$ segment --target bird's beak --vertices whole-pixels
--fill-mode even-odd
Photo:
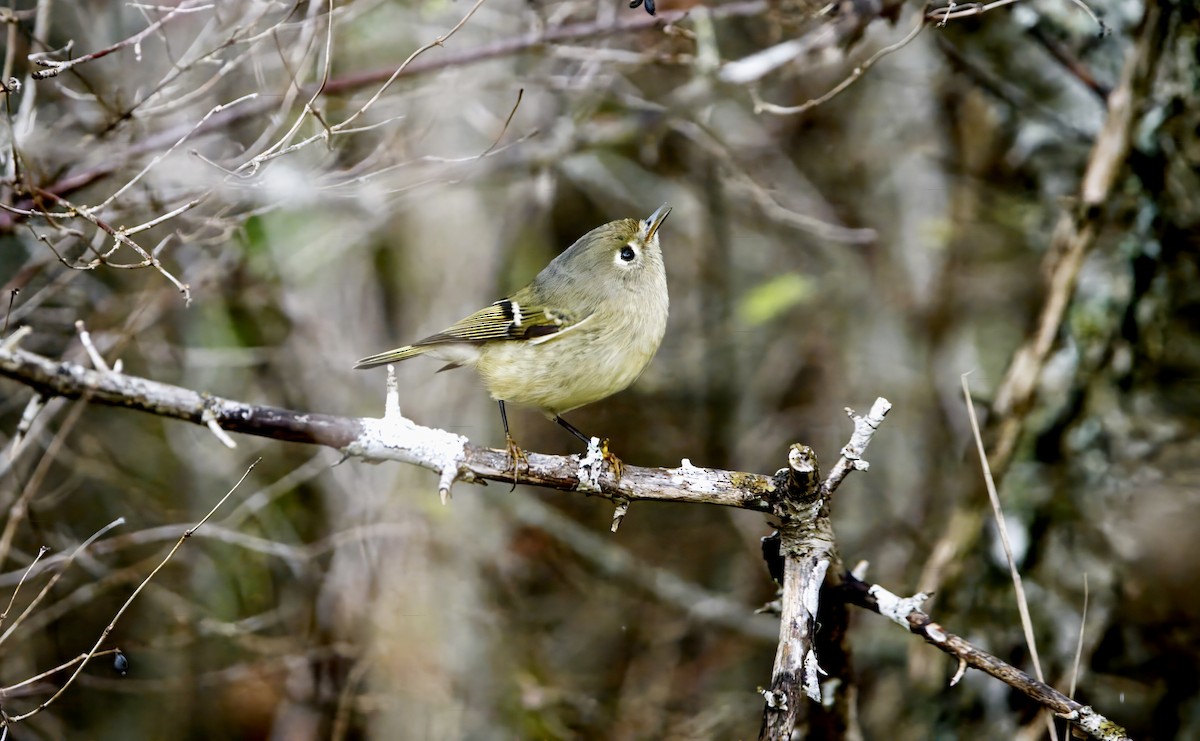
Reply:
[[[648,242],[652,239],[659,227],[671,211],[670,205],[664,204],[653,213],[646,219],[647,227],[647,232],[644,241]]]

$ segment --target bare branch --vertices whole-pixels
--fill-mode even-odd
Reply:
[[[91,210],[85,207],[76,206],[58,195],[40,188],[33,189],[37,195],[48,198],[70,210],[65,216],[76,216],[89,222],[108,235],[119,245],[127,246],[143,258],[142,262],[129,264],[117,265],[107,261],[107,254],[99,257],[100,263],[112,267],[137,269],[138,268],[153,267],[178,289],[184,297],[185,303],[190,304],[191,300],[190,288],[166,269],[158,258],[150,254],[135,241],[129,237],[124,229],[115,228],[95,215]],[[33,212],[37,215],[52,216],[48,214]]]
[[[96,532],[77,547],[65,561],[62,567],[48,582],[14,622],[0,637],[0,644],[4,643],[22,623],[25,619],[50,592],[57,582],[78,556],[100,537],[113,528],[123,525],[125,521],[123,517],[111,522]]]
[[[806,697],[819,707],[822,702],[821,678],[824,674],[816,648],[818,613],[822,608],[820,597],[828,574],[832,576],[830,587],[839,582],[842,568],[829,515],[830,496],[851,470],[864,470],[868,467],[862,457],[873,436],[892,406],[885,398],[878,398],[866,416],[860,417],[847,409],[856,429],[824,483],[820,483],[815,453],[805,446],[793,445],[789,455],[789,465],[777,506],[782,519],[779,528],[779,547],[784,569],[781,602],[780,634],[770,689],[761,691],[766,701],[759,738],[784,741],[792,737]],[[843,693],[835,701],[832,713],[847,719],[854,714],[844,705],[848,701]],[[826,635],[841,635],[845,628],[827,619],[819,623]],[[826,646],[835,652],[840,649],[835,642]],[[838,657],[838,665],[844,665],[843,657]]]
[[[1019,2],[1019,0],[994,0],[990,2],[976,2],[956,3],[952,1],[946,6],[932,9],[927,12],[926,17],[932,20],[938,21],[940,26],[944,26],[948,21],[977,15]],[[1109,29],[1102,19],[1082,0],[1072,0],[1072,2],[1087,14],[1099,27],[1101,35],[1106,35]]]
[[[1014,557],[1012,547],[995,482],[989,466],[980,428],[967,381],[967,373],[960,377],[971,428],[979,457],[988,496],[993,512],[994,520],[1006,558],[1011,576],[1024,635],[1038,681],[1045,681],[1035,637],[1028,603],[1021,576]],[[1052,738],[1057,739],[1057,732],[1051,719],[1047,718],[1048,731]]]
[[[1046,295],[1034,329],[1015,353],[997,389],[991,407],[992,416],[988,424],[994,436],[988,454],[989,465],[998,482],[1002,482],[1025,427],[1027,415],[1034,406],[1043,371],[1057,342],[1076,288],[1080,269],[1094,246],[1103,224],[1106,206],[1119,176],[1125,171],[1138,110],[1157,71],[1173,15],[1154,2],[1147,5],[1135,45],[1124,66],[1118,86],[1108,98],[1108,115],[1093,145],[1080,187],[1080,201],[1072,213],[1063,213],[1048,249],[1044,267],[1046,278]],[[959,527],[964,517],[977,518],[977,511],[972,505],[949,519],[947,529],[934,548],[919,583],[923,589],[931,589],[939,582],[940,575],[979,533],[978,527]]]
[[[913,41],[925,27],[925,16],[919,16],[915,25],[909,33],[898,41],[880,49],[860,65],[856,66],[847,77],[823,95],[795,106],[782,106],[761,100],[755,91],[751,90],[754,100],[754,109],[756,113],[768,113],[776,115],[797,115],[824,104],[844,91],[865,74],[879,60],[903,48]]]
[[[29,55],[29,59],[33,64],[49,68],[33,73],[32,78],[39,80],[54,77],[80,64],[98,59],[130,46],[137,48],[140,42],[163,26],[169,20],[188,11],[212,8],[212,5],[196,7],[201,0],[185,0],[164,16],[138,33],[106,48],[70,60],[60,61],[46,59],[40,53]]]
[[[870,584],[847,574],[838,592],[846,601],[887,617],[946,653],[970,666],[1002,681],[1050,710],[1058,717],[1071,721],[1093,738],[1103,741],[1131,741],[1124,729],[1092,709],[1073,700],[1055,689],[946,630],[919,608],[929,595],[919,594],[909,598],[901,598],[878,585]]]
[[[183,533],[175,544],[161,561],[132,593],[105,628],[89,652],[85,654],[72,674],[57,692],[34,709],[20,715],[6,716],[3,720],[3,725],[7,728],[10,724],[24,720],[42,711],[58,699],[70,686],[79,675],[90,659],[98,653],[101,646],[114,629],[119,620],[139,594],[153,578],[167,563],[189,537],[215,514],[217,510],[223,505],[261,460],[261,458],[253,462],[238,481],[196,525]]]
[[[998,435],[989,456],[990,465],[998,477],[1002,477],[1024,426],[1025,415],[1035,402],[1039,379],[1057,339],[1075,288],[1079,271],[1097,238],[1104,207],[1120,173],[1125,170],[1138,106],[1157,69],[1171,15],[1154,3],[1147,6],[1139,39],[1123,70],[1119,85],[1109,97],[1108,115],[1095,143],[1080,185],[1080,203],[1075,215],[1064,214],[1048,254],[1048,294],[1039,316],[1036,331],[1016,353],[996,393],[993,410],[999,420]]]
[[[399,79],[482,62],[567,41],[632,33],[657,27],[667,27],[687,18],[689,10],[663,11],[655,17],[641,16],[616,23],[582,22],[541,29],[488,44],[483,44],[431,58],[417,59],[398,70],[392,67],[355,73],[329,80],[321,89],[323,96],[340,95],[389,80],[394,75]],[[42,190],[65,196],[111,175],[137,156],[157,151],[185,136],[194,139],[213,132],[225,130],[241,121],[260,116],[278,106],[276,96],[260,96],[255,100],[230,110],[223,110],[200,124],[186,123],[149,136],[118,152],[110,160],[69,173]],[[743,17],[759,15],[771,7],[767,0],[741,0],[723,4],[709,10],[711,17]],[[8,208],[6,213],[0,213],[0,231],[10,228],[17,218],[30,215],[19,209]],[[362,127],[349,127],[349,121],[343,121],[340,133],[349,133]],[[303,88],[304,95],[312,95],[317,86],[313,85]]]
[[[34,567],[49,550],[48,546],[41,546],[36,557],[30,563],[23,573],[20,580],[10,597],[10,601],[4,611],[0,615],[0,626],[2,626],[13,606],[15,602],[16,597],[25,581],[28,577],[29,573]]]
[[[455,479],[474,482],[491,480],[511,483],[513,478],[506,451],[475,446],[463,437],[442,430],[420,426],[394,412],[377,419],[299,412],[230,400],[126,374],[92,370],[73,363],[57,362],[23,350],[0,350],[0,376],[6,376],[49,396],[85,398],[88,402],[128,408],[204,425],[211,417],[224,431],[327,446],[368,461],[396,460],[423,467],[441,474],[440,488],[446,491]],[[649,468],[625,466],[619,483],[607,470],[598,479],[598,495],[615,500],[707,503],[765,512],[772,511],[768,499],[776,490],[776,478],[757,474],[700,468],[686,464],[676,468]],[[567,491],[578,490],[590,480],[578,457],[530,454],[528,470],[521,470],[520,483]]]
[[[90,655],[86,653],[81,654],[51,669],[44,671],[8,686],[0,688],[0,694],[11,697],[15,690],[25,687],[59,672],[66,670],[82,661],[103,656],[116,654],[121,652],[119,648],[114,648],[94,653]]]

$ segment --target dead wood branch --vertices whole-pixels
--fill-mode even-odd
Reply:
[[[1070,721],[1093,738],[1103,741],[1130,741],[1124,729],[1089,707],[1077,702],[1055,689],[943,628],[919,608],[930,597],[923,592],[908,598],[902,598],[877,585],[873,585],[846,574],[837,592],[847,603],[854,604],[887,617],[956,659],[963,665],[977,669],[998,679],[1054,712],[1056,716]]]
[[[0,348],[0,375],[11,378],[49,397],[83,398],[92,403],[128,408],[203,425],[214,423],[224,431],[332,447],[350,456],[370,461],[396,460],[424,467],[442,475],[439,487],[445,493],[454,481],[513,481],[506,451],[472,445],[466,438],[438,429],[422,427],[400,416],[397,402],[381,420],[302,412],[236,401],[127,374],[93,370],[77,364],[61,362],[21,350]],[[578,456],[558,456],[530,453],[528,470],[522,467],[519,483],[567,491],[579,490],[615,501],[670,501],[717,504],[765,512],[773,510],[767,498],[777,489],[776,478],[757,474],[699,468],[685,461],[679,468],[646,468],[626,465],[618,482],[609,470],[591,470]]]

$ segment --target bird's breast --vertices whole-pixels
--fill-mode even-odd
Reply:
[[[638,315],[630,312],[597,313],[581,324],[538,344],[519,341],[489,343],[482,348],[476,367],[493,398],[537,408],[552,416],[592,403],[627,388],[641,375],[655,354],[665,333],[666,311]]]

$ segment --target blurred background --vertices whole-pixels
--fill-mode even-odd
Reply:
[[[798,113],[778,110],[821,97],[877,52],[911,34],[924,6],[899,0],[825,5],[807,0],[657,2],[658,20],[620,0],[359,0],[148,3],[15,1],[7,6],[4,78],[23,82],[5,98],[0,266],[5,333],[29,325],[23,349],[86,364],[75,322],[83,320],[101,354],[127,372],[238,400],[340,415],[380,416],[385,373],[350,371],[355,360],[431,333],[525,283],[550,259],[595,225],[674,206],[661,233],[673,310],[662,350],[634,388],[571,415],[630,464],[775,472],[793,441],[812,445],[828,469],[852,430],[843,408],[865,411],[878,395],[896,406],[870,448],[871,467],[838,490],[833,513],[841,556],[896,593],[935,590],[927,609],[944,627],[1029,670],[1008,570],[991,527],[959,382],[964,372],[984,410],[1046,297],[1043,269],[1056,225],[1072,215],[1081,176],[1148,5],[1168,15],[1151,84],[1137,91],[1131,160],[1116,183],[1001,491],[1048,681],[1067,689],[1083,626],[1077,697],[1145,739],[1200,737],[1200,446],[1200,342],[1197,220],[1200,215],[1200,19],[1191,3],[1086,0],[1106,27],[1071,0],[1030,0],[925,28],[833,99]],[[224,507],[149,583],[106,640],[129,660],[123,676],[110,655],[93,660],[55,704],[12,729],[12,738],[733,739],[755,736],[777,639],[777,620],[754,611],[776,595],[759,553],[771,524],[759,514],[702,506],[636,504],[614,536],[609,503],[557,492],[459,485],[448,507],[438,503],[435,476],[409,466],[339,462],[337,451],[242,436],[232,451],[202,427],[54,398],[22,426],[31,391],[0,379],[0,600],[6,603],[41,546],[48,546],[0,627],[2,710],[20,715],[48,699],[71,671],[30,679],[87,651],[172,544],[262,458]],[[1033,738],[1046,734],[1032,703],[975,671],[948,689],[955,663],[874,614],[854,613],[850,633],[865,738]],[[402,411],[417,422],[502,447],[497,409],[470,371],[437,374],[434,360],[398,365]],[[514,435],[528,451],[577,453],[576,440],[535,413],[513,410]],[[37,81],[29,54],[60,60],[103,50],[151,28],[114,52]],[[124,230],[164,268],[115,243],[105,227]],[[64,557],[115,519],[124,517],[65,567]],[[394,71],[469,15],[455,34]]]

